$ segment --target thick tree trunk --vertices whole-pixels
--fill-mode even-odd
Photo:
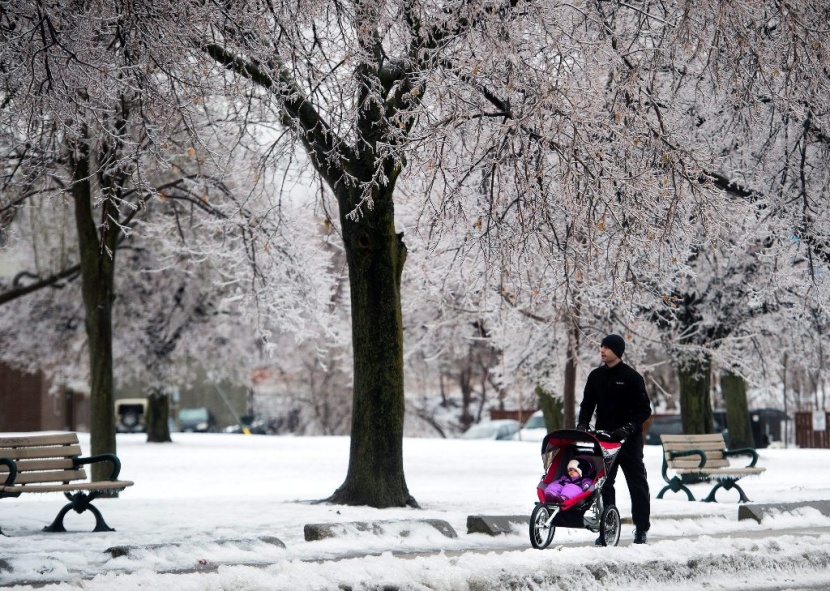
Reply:
[[[682,359],[678,368],[678,375],[680,387],[681,414],[684,434],[706,434],[714,431],[710,389],[710,362],[708,358],[702,359]]]
[[[100,237],[93,216],[93,211],[88,146],[84,143],[73,147],[73,179],[72,192],[80,254],[82,293],[85,312],[85,326],[87,335],[90,369],[91,454],[116,453],[115,424],[113,400],[112,331],[112,308],[114,300],[114,246],[117,229],[110,220],[117,219],[117,214],[108,210],[109,200],[104,200],[102,218],[107,221]],[[92,480],[104,480],[110,475],[111,467],[107,463],[102,462],[91,465]]]
[[[538,398],[540,409],[542,410],[548,432],[565,428],[563,413],[563,401],[541,387],[537,385],[535,391]]]
[[[379,189],[374,198],[374,206],[357,221],[349,219],[350,207],[355,201],[345,196],[339,196],[343,237],[348,263],[351,301],[354,372],[350,459],[346,479],[329,500],[337,503],[383,507],[418,506],[409,493],[404,476],[402,445],[404,413],[403,340],[400,289],[401,276],[406,256],[406,249],[401,236],[395,233],[392,182],[390,187]]]
[[[147,410],[145,417],[145,425],[148,443],[161,443],[172,442],[169,426],[169,418],[170,396],[159,391],[153,391],[148,398]]]
[[[755,447],[750,420],[748,406],[746,381],[741,377],[727,370],[721,377],[721,387],[725,401],[729,441],[727,446],[735,448]]]

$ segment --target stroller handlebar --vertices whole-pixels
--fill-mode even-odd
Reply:
[[[593,432],[596,437],[602,441],[608,442],[619,443],[624,443],[626,439],[618,439],[614,438],[610,432],[602,430],[594,431]]]

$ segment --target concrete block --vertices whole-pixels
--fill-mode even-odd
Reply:
[[[808,507],[816,509],[824,515],[830,516],[830,501],[826,500],[819,500],[817,501],[809,501],[782,503],[757,504],[751,503],[740,505],[738,513],[738,520],[754,519],[760,524],[765,514],[776,512],[786,512],[801,508]]]
[[[152,551],[164,548],[179,548],[188,546],[195,547],[208,545],[231,546],[241,546],[250,545],[254,543],[263,543],[277,546],[281,548],[285,548],[285,544],[278,538],[271,536],[261,536],[254,538],[222,539],[213,541],[195,542],[181,542],[161,544],[133,545],[123,545],[107,548],[104,552],[109,554],[114,558],[134,555],[143,551]]]
[[[304,525],[304,536],[306,541],[316,541],[330,538],[351,536],[364,534],[377,535],[393,535],[401,537],[409,537],[415,529],[426,527],[435,529],[448,538],[456,538],[457,534],[447,521],[433,519],[424,519],[420,520],[397,520],[370,522],[349,522],[308,524]]]
[[[493,536],[509,533],[518,532],[523,532],[528,530],[530,517],[527,515],[472,515],[467,517],[467,534],[482,533]]]

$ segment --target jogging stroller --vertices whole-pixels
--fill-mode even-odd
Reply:
[[[604,506],[601,493],[608,470],[613,466],[622,443],[609,441],[608,434],[603,432],[592,433],[575,430],[557,430],[547,434],[542,442],[541,453],[545,472],[537,490],[538,500],[532,512],[529,525],[530,540],[534,548],[545,549],[553,539],[556,527],[585,528],[593,532],[599,532],[599,540],[602,546],[617,546],[620,537],[621,523],[619,511],[615,505]],[[560,502],[545,501],[544,489],[547,484],[565,474],[569,462],[574,459],[578,461],[583,476],[592,480],[591,486],[580,494]]]

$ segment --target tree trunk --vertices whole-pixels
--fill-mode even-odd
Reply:
[[[750,420],[746,390],[746,381],[741,377],[727,370],[721,377],[721,388],[724,396],[726,407],[726,420],[728,428],[728,446],[734,448],[755,447]]]
[[[157,390],[149,394],[145,421],[145,425],[148,443],[161,443],[172,442],[169,427],[169,418],[170,396]]]
[[[90,180],[89,149],[85,142],[70,147],[73,179],[72,192],[80,255],[82,292],[85,314],[85,326],[87,335],[90,369],[90,425],[91,455],[116,453],[115,424],[113,394],[114,389],[112,359],[112,308],[114,300],[114,249],[117,227],[111,220],[117,219],[117,212],[106,198],[102,204],[102,218],[105,222],[100,236],[93,217],[92,190]],[[91,480],[105,480],[111,472],[111,466],[104,461],[91,465]]]
[[[376,190],[373,208],[364,212],[358,222],[347,217],[355,201],[343,195],[338,195],[344,244],[348,262],[352,320],[352,336],[354,363],[353,403],[350,456],[346,479],[329,500],[337,503],[383,507],[417,506],[406,485],[403,465],[404,377],[403,364],[403,336],[400,291],[401,275],[406,257],[406,249],[401,235],[394,232],[393,182]]]
[[[700,434],[713,433],[714,429],[710,390],[710,361],[707,357],[701,360],[697,358],[688,358],[681,360],[678,369],[678,376],[680,387],[681,414],[684,434]]]
[[[574,428],[576,424],[576,416],[575,412],[576,400],[575,394],[576,386],[577,363],[579,343],[579,333],[577,325],[572,322],[570,326],[569,333],[566,364],[564,374],[563,406],[564,418],[564,428]]]
[[[469,352],[466,360],[463,364],[459,371],[458,377],[459,385],[461,392],[461,414],[460,421],[463,429],[467,429],[474,421],[472,414],[470,412],[470,407],[472,403],[472,366]]]
[[[538,398],[540,409],[542,410],[546,428],[549,432],[561,429],[565,427],[563,417],[563,401],[541,387],[537,385],[535,391]]]
[[[401,235],[395,233],[393,195],[397,177],[405,163],[392,156],[382,156],[389,145],[400,142],[400,135],[409,133],[416,120],[410,115],[403,124],[389,117],[418,101],[405,71],[386,67],[387,57],[380,43],[367,54],[368,60],[355,68],[357,111],[354,145],[350,146],[329,129],[317,107],[290,79],[290,67],[279,70],[277,79],[219,45],[209,44],[205,49],[212,57],[232,70],[280,96],[285,122],[301,129],[300,140],[320,175],[336,196],[349,272],[354,370],[350,458],[346,479],[330,498],[331,502],[379,507],[418,505],[409,494],[404,476],[402,448],[404,415],[403,340],[400,286],[406,251]],[[368,23],[375,19],[374,8],[357,3],[355,10]],[[389,99],[383,104],[371,93],[380,88]],[[372,187],[371,204],[362,201],[366,187]],[[369,34],[364,41],[373,42]]]

